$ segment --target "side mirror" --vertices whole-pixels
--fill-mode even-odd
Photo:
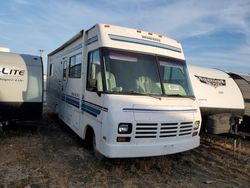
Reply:
[[[91,91],[95,91],[96,93],[97,89],[97,80],[95,79],[89,79],[88,84],[88,86]]]

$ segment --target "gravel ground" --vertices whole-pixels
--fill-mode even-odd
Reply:
[[[158,157],[129,159],[106,159],[102,161],[98,161],[88,149],[84,147],[83,141],[64,124],[59,122],[54,114],[45,106],[43,119],[35,123],[26,123],[13,125],[6,130],[0,137],[0,188],[19,187],[33,188],[54,187],[123,187],[127,188],[134,187],[208,187],[250,187],[250,140],[247,134],[245,139],[241,139],[241,147],[235,154],[233,151],[233,139],[226,135],[201,135],[201,143],[200,147],[188,152],[172,155]]]

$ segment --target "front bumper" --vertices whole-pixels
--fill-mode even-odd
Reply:
[[[100,147],[101,148],[100,153],[109,158],[124,158],[145,157],[158,156],[172,154],[186,151],[198,147],[200,144],[200,138],[199,136],[195,136],[190,138],[185,139],[172,141],[168,143],[145,144],[135,144],[137,145],[130,143],[120,143],[112,144],[102,143]]]

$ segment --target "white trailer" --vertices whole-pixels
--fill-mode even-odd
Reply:
[[[0,120],[1,124],[9,121],[20,120],[35,120],[40,119],[42,115],[43,99],[43,66],[41,57],[30,55],[18,54],[6,52],[0,52]]]
[[[245,110],[243,118],[243,122],[242,123],[244,128],[242,129],[250,131],[250,74],[234,73],[230,72],[232,73],[228,73],[234,80],[236,82],[242,93],[245,105]]]
[[[81,31],[71,39],[48,55],[47,104],[52,108],[67,125],[83,139],[92,140],[95,154],[100,154],[110,158],[120,158],[154,156],[170,154],[189,150],[199,146],[200,142],[199,134],[201,119],[199,108],[194,96],[187,71],[183,51],[180,43],[176,41],[154,33],[110,25],[98,24],[86,31]]]
[[[227,73],[217,69],[209,68],[202,67],[198,66],[189,65],[188,68],[191,80],[195,95],[198,101],[203,119],[203,123],[206,124],[206,128],[212,133],[216,134],[229,132],[232,125],[237,122],[231,120],[233,120],[235,116],[241,118],[244,112],[244,102],[242,94],[239,88],[233,79]]]

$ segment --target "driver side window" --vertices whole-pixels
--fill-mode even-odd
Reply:
[[[90,82],[97,82],[97,91],[103,91],[102,79],[101,68],[100,57],[99,52],[97,49],[96,51],[90,52],[88,58],[88,71],[87,88],[88,90],[93,91],[93,89],[91,85],[90,86]]]

